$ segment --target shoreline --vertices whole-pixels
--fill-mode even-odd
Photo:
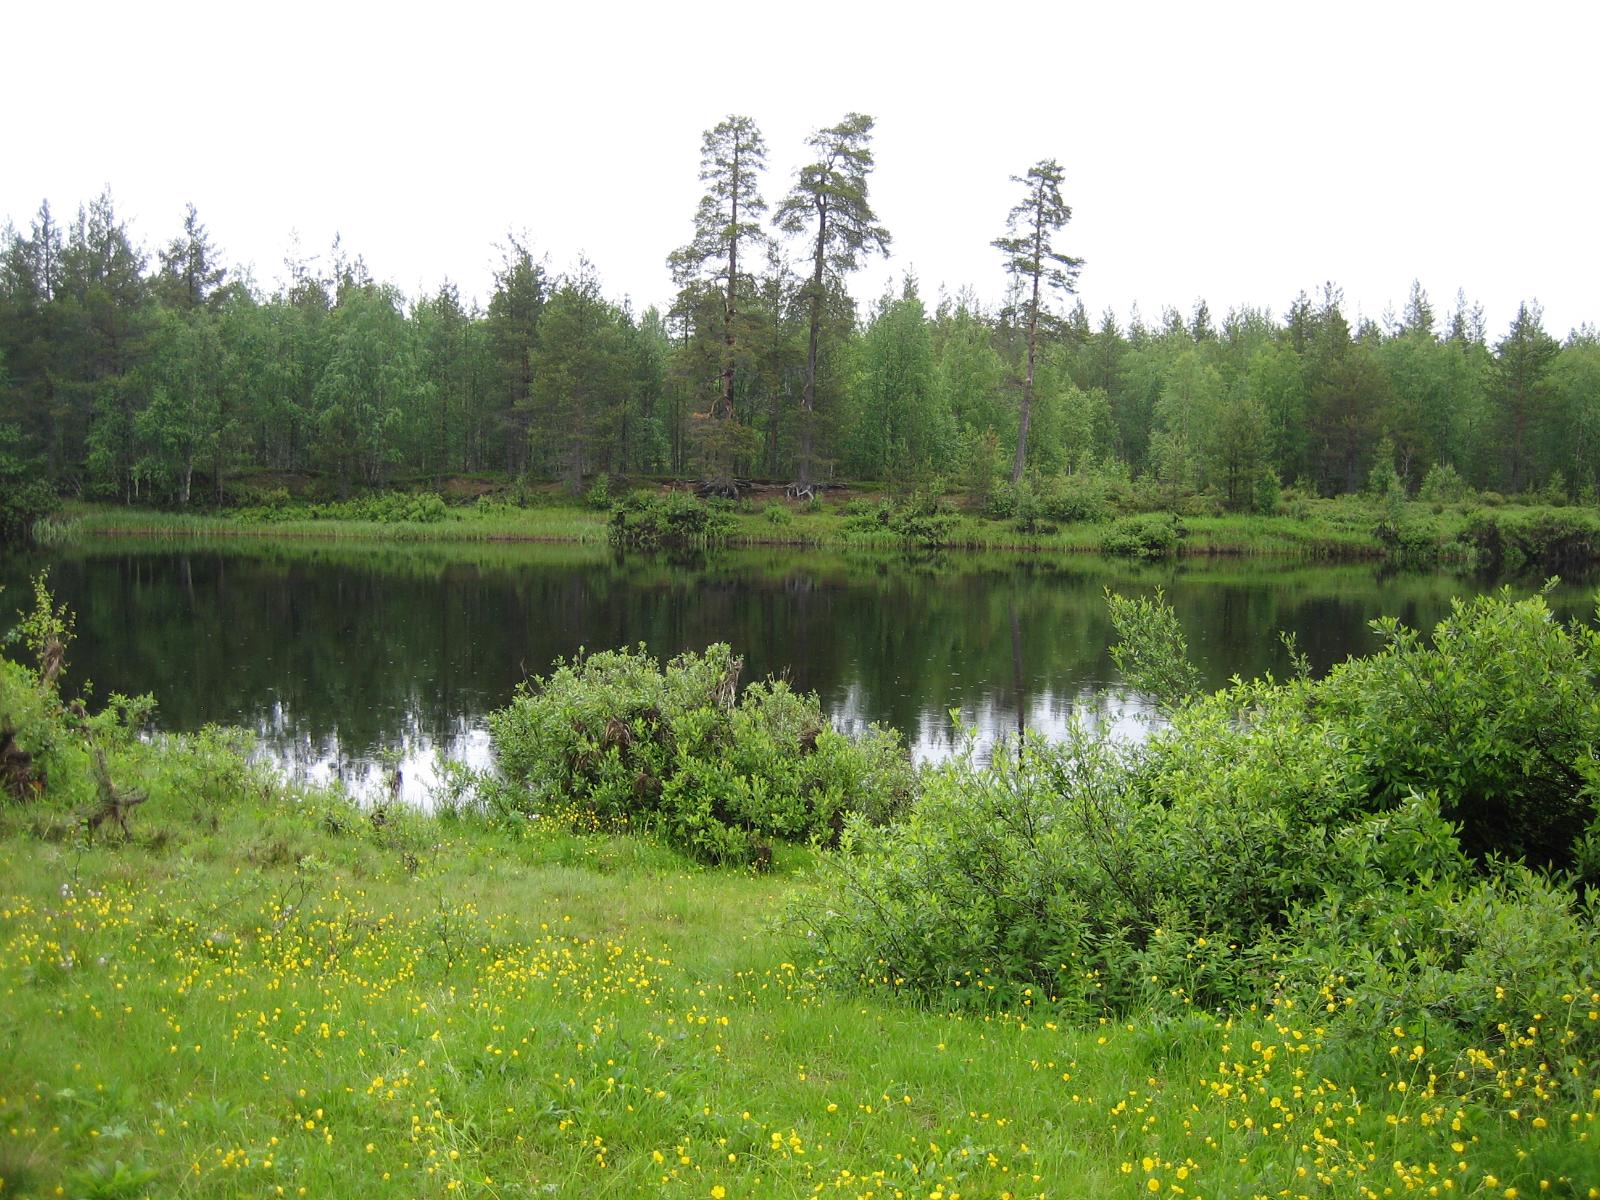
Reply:
[[[426,520],[354,517],[303,510],[193,514],[76,503],[38,526],[38,542],[47,549],[92,539],[138,539],[148,542],[205,540],[291,544],[358,542],[394,545],[565,545],[641,552],[758,549],[818,552],[1009,554],[1043,559],[1077,557],[1148,563],[1223,559],[1335,564],[1377,563],[1407,569],[1471,569],[1494,575],[1584,575],[1600,566],[1600,511],[1585,506],[1380,504],[1358,497],[1297,501],[1295,511],[1276,515],[1135,513],[1089,522],[1041,522],[1029,529],[945,505],[924,513],[905,508],[789,504],[723,506],[687,525],[650,500],[628,511],[628,529],[646,535],[624,543],[612,540],[611,512],[571,505],[446,507],[437,503]]]
[[[63,544],[87,538],[191,539],[200,538],[282,541],[361,540],[394,543],[507,543],[607,545],[608,513],[583,508],[542,507],[484,512],[455,508],[442,520],[427,522],[332,519],[244,520],[229,514],[196,514],[96,505],[76,505],[47,522],[44,544]],[[690,547],[954,551],[967,552],[1000,551],[1029,554],[1106,554],[1102,542],[1119,525],[1116,520],[1065,524],[1025,533],[1009,522],[953,512],[949,532],[917,539],[861,528],[838,510],[813,511],[770,505],[760,511],[731,511],[728,534]],[[1168,552],[1120,557],[1266,557],[1336,562],[1377,561],[1388,555],[1373,531],[1378,515],[1360,506],[1333,501],[1334,516],[1177,516],[1181,535]],[[1160,519],[1171,514],[1135,514],[1122,520]],[[789,514],[778,527],[768,514],[776,510]]]

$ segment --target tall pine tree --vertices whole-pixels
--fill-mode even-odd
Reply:
[[[855,268],[862,254],[887,253],[890,235],[878,222],[867,198],[867,179],[874,163],[870,145],[873,117],[850,112],[837,124],[813,134],[807,143],[818,157],[800,169],[793,187],[774,215],[776,227],[790,235],[810,234],[812,271],[804,293],[808,322],[808,343],[801,403],[802,412],[798,478],[802,486],[811,482],[814,448],[814,423],[818,353],[827,286]]]
[[[1013,484],[1021,480],[1025,465],[1028,435],[1034,401],[1035,375],[1041,320],[1046,317],[1044,291],[1047,285],[1070,295],[1083,261],[1056,250],[1053,239],[1072,217],[1072,209],[1061,199],[1060,186],[1065,174],[1054,159],[1039,161],[1024,175],[1011,178],[1025,189],[1024,199],[1011,210],[1007,220],[1008,235],[991,243],[1005,255],[1005,268],[1015,283],[1024,285],[1030,294],[1026,302],[1026,366],[1019,414],[1017,443],[1011,477]]]

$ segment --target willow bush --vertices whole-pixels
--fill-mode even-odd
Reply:
[[[738,688],[743,662],[724,644],[713,644],[702,654],[686,653],[660,664],[641,647],[559,659],[550,674],[525,684],[510,704],[489,717],[500,768],[519,808],[527,814],[581,816],[591,823],[628,825],[653,830],[697,858],[716,863],[765,865],[774,840],[834,842],[851,815],[871,824],[883,822],[900,810],[910,796],[914,776],[897,734],[874,726],[858,739],[840,733],[827,722],[815,695],[800,695],[782,681],[769,680]]]
[[[1169,724],[1139,746],[1120,745],[1079,727],[1061,744],[1001,748],[986,766],[968,756],[924,774],[922,793],[901,822],[886,828],[849,824],[840,854],[823,861],[818,890],[795,901],[790,916],[837,987],[888,986],[940,1005],[998,1007],[1040,1004],[1083,1015],[1197,1007],[1230,1012],[1279,1001],[1301,1003],[1348,1032],[1355,1053],[1387,1025],[1425,1023],[1467,1048],[1552,1053],[1526,1031],[1567,1012],[1561,1050],[1588,1060],[1600,1050],[1600,1021],[1571,1016],[1600,992],[1600,944],[1592,898],[1600,873],[1596,748],[1600,746],[1600,634],[1587,625],[1558,623],[1540,596],[1518,601],[1504,593],[1459,604],[1428,640],[1388,620],[1374,623],[1386,646],[1317,678],[1243,680],[1209,696],[1167,686]],[[1125,639],[1118,659],[1133,676],[1158,663],[1168,685],[1183,642],[1161,600],[1138,605],[1112,598]]]

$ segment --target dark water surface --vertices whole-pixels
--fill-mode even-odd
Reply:
[[[408,798],[424,804],[439,751],[481,766],[489,761],[485,713],[509,700],[517,683],[565,654],[642,643],[661,656],[725,640],[746,657],[746,680],[776,674],[819,696],[835,723],[848,729],[872,720],[899,728],[919,761],[948,755],[957,741],[949,710],[978,731],[980,749],[1019,727],[1058,734],[1075,714],[1132,735],[1142,729],[1149,705],[1121,684],[1106,649],[1113,637],[1102,592],[1166,589],[1210,685],[1288,666],[1277,631],[1293,631],[1318,670],[1378,644],[1366,623],[1386,613],[1427,629],[1448,612],[1451,599],[1484,590],[1487,583],[1445,574],[1386,574],[1371,566],[1318,567],[1233,560],[1142,568],[1081,555],[1056,559],[954,555],[921,558],[818,552],[729,551],[680,561],[586,548],[530,545],[416,546],[254,542],[190,547],[118,539],[0,563],[0,628],[26,600],[26,572],[48,564],[56,594],[79,614],[70,677],[93,680],[95,694],[153,692],[160,728],[189,731],[211,722],[248,727],[275,762],[307,779],[343,778],[358,790],[376,786],[378,752],[401,750]],[[1550,599],[1567,616],[1592,612],[1592,587],[1562,584]]]

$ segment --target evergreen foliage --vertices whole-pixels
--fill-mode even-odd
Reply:
[[[1056,244],[1072,212],[1061,196],[1064,167],[1044,159],[1018,179],[1024,191],[997,246],[1014,287],[1003,305],[987,311],[965,292],[926,305],[912,278],[863,314],[844,287],[851,272],[890,241],[870,202],[873,118],[854,112],[809,138],[807,159],[772,216],[797,261],[769,238],[760,183],[767,147],[753,119],[731,115],[704,135],[701,198],[689,241],[669,257],[678,291],[664,312],[611,301],[591,263],[557,274],[520,234],[507,235],[485,308],[463,299],[451,283],[410,299],[336,244],[320,258],[292,248],[281,285],[269,292],[232,267],[191,205],[176,235],[151,254],[136,242],[107,192],[63,222],[44,204],[30,222],[0,234],[0,412],[15,431],[2,454],[55,494],[180,507],[225,503],[238,472],[314,472],[341,495],[410,478],[493,472],[585,488],[593,475],[696,474],[725,485],[749,476],[827,483],[842,473],[908,483],[938,475],[963,482],[978,507],[988,504],[1005,463],[1044,500],[1055,476],[1115,465],[1147,501],[1178,513],[1273,511],[1281,488],[1332,496],[1367,490],[1375,467],[1432,504],[1469,503],[1475,494],[1593,503],[1600,473],[1600,343],[1587,326],[1557,341],[1536,304],[1523,304],[1504,336],[1492,341],[1480,311],[1461,296],[1447,318],[1416,283],[1400,319],[1353,328],[1337,286],[1295,296],[1278,318],[1265,308],[1166,310],[1159,321],[1053,310],[1049,297],[1070,295],[1081,264]]]

